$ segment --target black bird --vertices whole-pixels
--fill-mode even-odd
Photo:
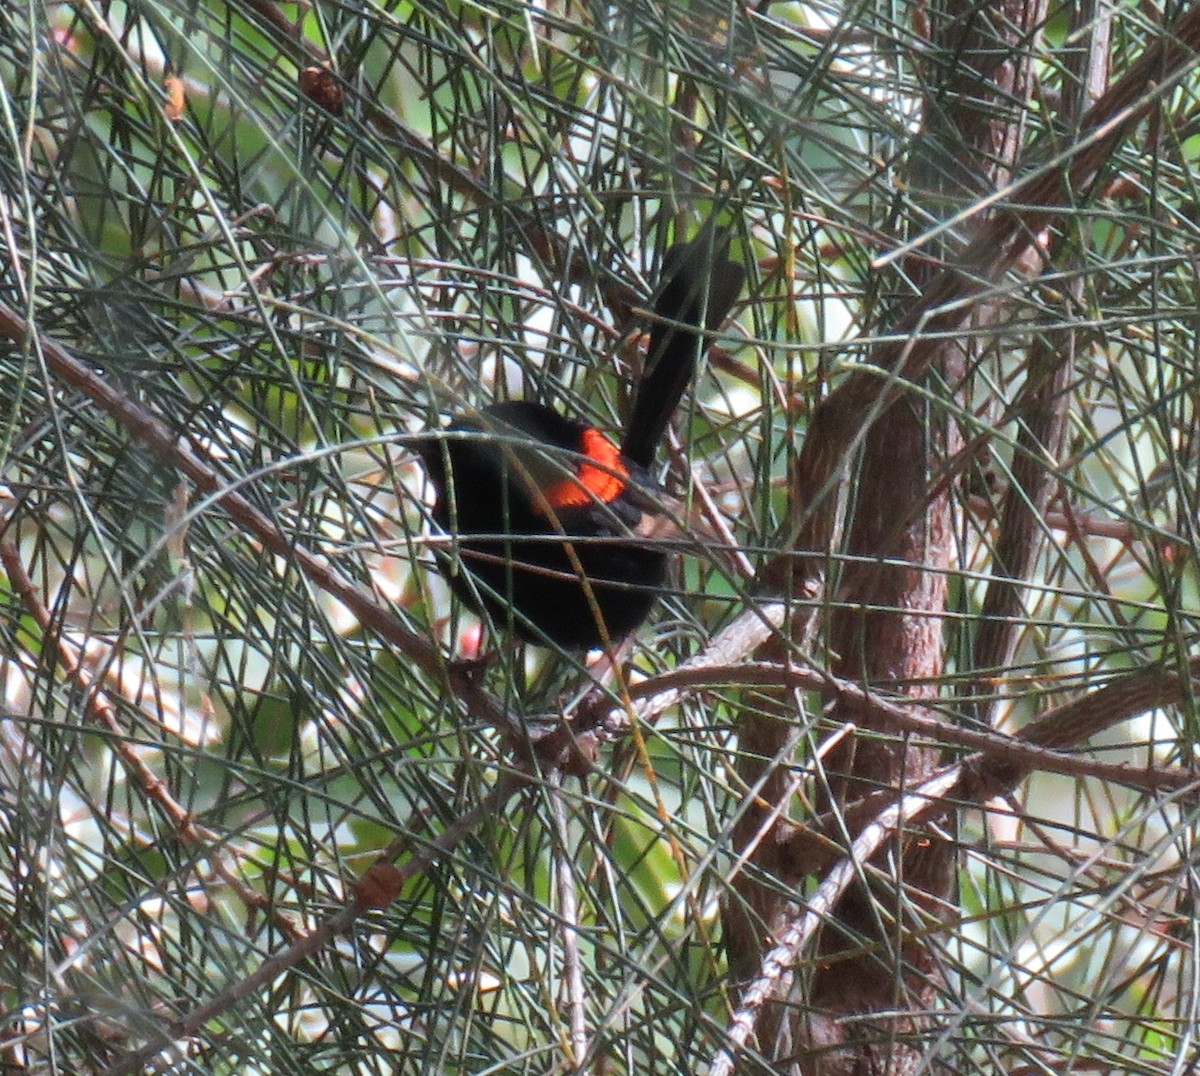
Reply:
[[[439,527],[457,537],[451,548],[438,553],[438,566],[462,601],[531,642],[584,650],[617,642],[645,621],[666,580],[667,554],[662,535],[674,532],[661,509],[664,495],[649,473],[658,444],[708,342],[705,335],[723,323],[744,284],[745,266],[728,259],[728,243],[706,229],[692,241],[672,246],[664,257],[646,366],[620,448],[598,428],[531,401],[501,402],[452,419],[445,437],[425,439],[417,446],[437,495],[432,515]]]

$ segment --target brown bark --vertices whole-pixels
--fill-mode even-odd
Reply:
[[[920,1059],[924,1015],[935,1006],[939,972],[925,932],[950,918],[956,848],[935,828],[918,828],[902,834],[872,860],[874,881],[864,871],[841,899],[821,935],[817,971],[792,986],[793,1004],[766,1007],[758,1027],[760,1052],[782,1061],[791,1057],[792,1071],[823,1076],[912,1072]],[[863,440],[847,525],[846,564],[828,626],[835,675],[917,698],[932,698],[943,669],[942,623],[953,549],[952,489],[940,469],[960,448],[958,433],[918,394],[901,395],[884,406]],[[934,213],[950,213],[1010,181],[1020,142],[1020,122],[1031,84],[1032,40],[1046,16],[1042,0],[1013,0],[985,8],[952,0],[930,14],[933,21],[924,127],[914,154],[912,187],[924,191]],[[824,760],[828,780],[817,806],[836,813],[878,789],[914,787],[933,773],[940,760],[937,751],[885,736],[859,713],[859,731],[843,739]],[[744,883],[739,892],[751,914],[726,917],[731,934],[746,938],[750,924],[777,937],[790,911],[776,890]],[[787,795],[778,773],[767,772],[757,808],[747,813],[734,837],[740,847],[760,837],[779,796]],[[931,348],[926,363],[950,386],[960,383],[970,357],[956,337],[948,336]],[[780,750],[778,732],[760,718],[742,728],[743,753],[769,758]],[[779,845],[762,839],[755,865],[780,876]],[[730,963],[743,982],[753,974],[752,954],[734,944]],[[920,285],[931,277],[928,246],[905,268]],[[995,317],[995,308],[976,310],[977,324]],[[835,705],[830,715],[835,722],[852,720]],[[821,507],[829,516],[832,497]],[[748,780],[765,775],[743,771]]]
[[[1074,274],[1067,285],[1061,327],[1052,328],[1035,342],[1029,358],[1027,378],[1014,408],[1019,426],[1010,482],[998,514],[1000,525],[993,557],[993,577],[986,591],[974,652],[974,665],[982,677],[1009,664],[1018,643],[1018,626],[1023,609],[1021,584],[1031,574],[1041,542],[1040,528],[1054,493],[1053,468],[1063,450],[1066,435],[1069,385],[1076,349],[1084,344],[1071,322],[1082,305],[1083,280]],[[1066,118],[1076,132],[1082,115],[1107,87],[1109,38],[1106,0],[1091,0],[1075,5],[1071,37],[1088,46],[1070,51],[1063,64],[1072,77],[1065,94]],[[991,716],[983,713],[982,718],[993,724]]]
[[[848,563],[830,625],[834,674],[894,690],[915,699],[934,698],[943,669],[942,621],[953,562],[952,491],[941,470],[962,448],[958,430],[920,396],[902,397],[885,410],[866,435],[847,540]],[[837,930],[826,927],[820,945],[823,966],[814,976],[806,1002],[818,1016],[827,1052],[801,1069],[824,1076],[910,1071],[919,1062],[923,1016],[936,1006],[938,970],[926,932],[950,917],[956,847],[940,830],[919,828],[901,835],[873,861],[882,881],[852,885],[836,910]],[[1032,86],[1032,51],[1028,44],[1040,31],[1047,7],[1042,0],[1016,0],[985,6],[952,1],[929,9],[932,29],[928,92],[912,170],[914,191],[923,192],[934,213],[957,210],[963,203],[1009,183],[1016,165],[1024,107]],[[831,779],[822,809],[842,809],[878,788],[908,788],[928,779],[941,761],[935,750],[880,736],[869,720],[861,731],[845,739],[825,762]],[[930,363],[946,385],[960,385],[973,356],[957,337],[946,337],[935,350]],[[909,259],[908,276],[921,284],[932,276],[929,259]],[[975,328],[995,321],[1000,311],[993,303],[976,311]],[[835,706],[833,720],[846,720]]]

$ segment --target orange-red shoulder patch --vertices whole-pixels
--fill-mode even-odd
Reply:
[[[579,462],[575,476],[564,478],[545,490],[546,501],[551,508],[560,509],[584,507],[596,501],[607,504],[616,499],[625,489],[628,470],[621,458],[619,448],[599,430],[587,428],[582,435],[581,453],[588,458]]]

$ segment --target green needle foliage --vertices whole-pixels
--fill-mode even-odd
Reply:
[[[872,2],[809,6],[689,0],[275,3],[270,0],[67,0],[0,10],[0,716],[0,1069],[17,1073],[698,1073],[720,1058],[756,968],[862,827],[837,784],[851,768],[861,796],[889,783],[828,754],[848,732],[820,678],[829,672],[951,727],[1015,729],[1135,673],[1161,669],[1162,685],[1068,760],[938,816],[955,882],[935,913],[906,882],[901,845],[861,866],[873,913],[838,937],[896,987],[891,1024],[872,1008],[873,1068],[854,1069],[805,1035],[833,947],[804,946],[774,993],[799,1014],[789,1031],[753,1036],[739,1055],[745,1073],[883,1071],[894,1047],[927,1072],[1182,1071],[1193,1051],[1195,796],[1148,779],[1121,784],[1087,768],[1103,761],[1177,774],[1194,765],[1200,356],[1197,279],[1200,136],[1196,75],[1147,80],[1105,160],[1030,244],[1040,255],[980,275],[979,317],[953,331],[962,357],[904,385],[899,399],[931,432],[925,497],[896,512],[852,441],[824,492],[842,514],[820,549],[792,548],[804,531],[794,466],[819,403],[854,376],[876,377],[881,413],[898,373],[871,364],[929,284],[997,212],[1026,212],[1009,181],[1062,174],[1090,136],[1080,117],[1175,21],[1173,7],[1054,11],[1008,47],[1033,79],[1005,95],[963,96],[938,35],[957,10]],[[622,426],[641,367],[645,313],[663,250],[715,217],[751,279],[678,415],[662,481],[706,520],[616,677],[597,687],[583,659],[488,636],[482,664],[475,621],[432,569],[430,498],[412,440],[451,413],[507,398],[537,399],[613,432]],[[881,511],[900,529],[931,518],[947,504],[943,562],[916,557],[917,572],[945,583],[944,602],[921,610],[855,588],[858,568],[909,564],[898,547],[855,548],[852,522]],[[706,653],[719,631],[783,593],[813,629],[775,632],[771,649],[735,652],[661,714],[638,711],[637,685]],[[829,626],[863,610],[891,624],[929,624],[936,670],[885,679]],[[1048,368],[1060,371],[1061,445],[1031,435],[1027,401]],[[1008,178],[963,153],[971,123],[1016,132]],[[775,853],[816,814],[831,857],[820,869]],[[1089,98],[1070,51],[1102,24],[1110,33]],[[861,722],[858,758],[910,750],[903,730]],[[605,731],[589,760],[544,748],[567,724]],[[823,586],[789,589],[780,554],[817,554]],[[998,537],[1005,513],[1028,511],[1021,565]],[[725,945],[754,884],[750,951]],[[927,996],[910,987],[912,939],[922,939]],[[997,613],[988,589],[1014,577],[1018,603]],[[927,732],[940,764],[972,746]],[[985,648],[986,621],[1011,625],[1008,647]]]

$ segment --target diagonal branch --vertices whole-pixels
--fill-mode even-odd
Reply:
[[[528,742],[520,720],[499,706],[493,696],[483,691],[467,671],[447,666],[436,645],[426,637],[410,631],[396,615],[317,554],[280,529],[219,472],[214,462],[199,449],[187,446],[185,437],[174,433],[165,422],[69,352],[53,338],[35,328],[6,304],[0,302],[0,334],[20,347],[31,341],[36,347],[51,378],[79,390],[130,435],[150,448],[163,463],[179,471],[248,533],[256,537],[267,551],[295,564],[309,581],[347,606],[360,622],[406,655],[413,664],[431,677],[451,676],[457,695],[478,717],[505,731],[516,744]]]
[[[962,217],[975,218],[990,207],[992,214],[953,265],[941,270],[889,335],[872,350],[867,360],[871,367],[888,371],[892,377],[882,381],[874,370],[855,371],[815,408],[803,447],[793,469],[792,529],[796,540],[785,544],[785,550],[811,551],[798,578],[794,554],[786,551],[768,570],[766,577],[802,596],[810,596],[822,576],[823,556],[833,532],[836,510],[831,492],[870,420],[926,372],[942,344],[942,337],[963,327],[976,305],[1008,270],[1034,250],[1041,234],[1059,221],[1063,206],[1078,204],[1130,129],[1194,70],[1200,50],[1200,9],[1192,8],[1165,37],[1155,41],[1081,119],[1079,141],[1035,170],[1029,177],[974,204]]]

